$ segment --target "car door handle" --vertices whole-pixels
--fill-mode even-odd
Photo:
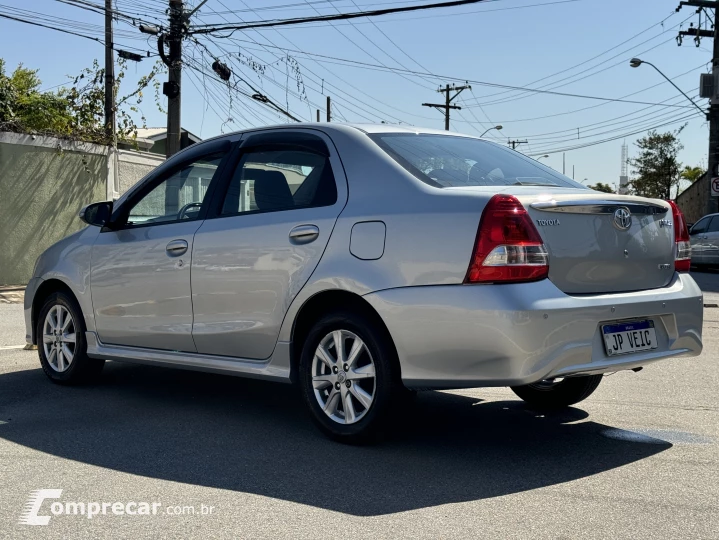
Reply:
[[[301,225],[293,228],[289,234],[290,241],[295,244],[306,244],[315,240],[319,235],[319,228],[314,225]]]
[[[166,253],[170,256],[174,257],[182,255],[187,251],[188,247],[188,243],[184,240],[178,239],[179,240],[174,240],[168,243],[166,247]]]

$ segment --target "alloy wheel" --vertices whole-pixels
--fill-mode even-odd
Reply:
[[[76,347],[76,335],[75,324],[71,314],[63,305],[57,304],[47,312],[43,326],[43,349],[49,366],[56,372],[64,372],[69,369],[74,359]]]
[[[328,417],[340,424],[352,424],[358,422],[367,414],[375,398],[376,382],[376,374],[374,360],[366,345],[360,337],[348,330],[334,330],[326,335],[320,342],[315,351],[312,363],[311,371],[314,394],[321,408]]]

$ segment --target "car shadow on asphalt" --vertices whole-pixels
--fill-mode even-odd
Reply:
[[[568,482],[627,465],[670,448],[671,444],[656,440],[656,444],[610,439],[600,433],[610,427],[594,422],[579,407],[549,415],[527,409],[520,401],[486,402],[475,398],[439,392],[423,392],[382,444],[354,448],[325,439],[312,425],[296,390],[288,385],[216,375],[128,364],[108,363],[98,385],[83,387],[59,387],[49,382],[40,369],[0,374],[0,420],[8,421],[0,431],[0,437],[50,455],[136,475],[267,496],[354,515],[373,516],[445,504],[490,498]]]
[[[704,267],[700,268],[692,267],[691,275],[699,286],[702,291],[715,293],[719,292],[719,279],[716,278],[719,273],[719,269],[714,267]]]

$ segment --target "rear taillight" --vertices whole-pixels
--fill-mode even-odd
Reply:
[[[491,282],[512,282],[533,281],[546,278],[548,274],[548,252],[526,210],[514,196],[500,194],[492,197],[485,208],[481,217],[474,250],[464,283]]]
[[[683,214],[677,205],[671,201],[667,201],[670,205],[672,210],[675,238],[676,249],[675,254],[675,270],[681,272],[687,272],[690,270],[691,258],[691,248],[690,239],[686,222]]]

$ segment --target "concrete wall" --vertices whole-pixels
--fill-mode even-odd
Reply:
[[[118,175],[114,178],[107,147],[93,144],[62,140],[55,138],[0,132],[0,285],[26,284],[31,276],[35,261],[39,254],[52,244],[84,226],[77,216],[81,207],[92,202],[104,200],[123,193],[163,161],[165,157],[130,151],[121,150],[117,153]]]
[[[705,173],[702,177],[677,196],[676,202],[684,214],[688,223],[695,223],[705,214],[707,201],[710,194],[709,176]]]
[[[69,142],[47,137],[34,137],[18,134],[0,133],[0,284],[25,284],[31,276],[37,256],[47,247],[83,226],[77,215],[83,204],[105,199],[107,168],[106,149],[102,146],[84,143]]]

